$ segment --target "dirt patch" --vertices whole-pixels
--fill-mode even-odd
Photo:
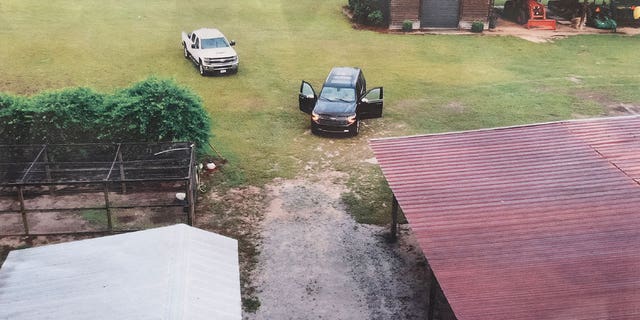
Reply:
[[[487,30],[483,33],[484,35],[515,36],[525,40],[538,43],[551,42],[558,39],[562,39],[571,36],[586,34],[605,34],[627,35],[631,36],[640,34],[640,29],[629,27],[619,27],[616,32],[588,27],[581,30],[572,27],[566,22],[560,21],[557,23],[556,30],[532,29],[528,29],[523,26],[508,20],[498,19],[498,21],[495,29]]]
[[[455,102],[451,102],[443,107],[444,110],[450,113],[459,114],[463,113],[464,112],[466,108],[462,103],[454,101]]]
[[[623,103],[618,101],[613,100],[609,95],[593,91],[583,91],[577,91],[573,93],[576,97],[582,100],[588,101],[592,101],[602,106],[604,111],[604,115],[609,116],[615,116],[636,115],[640,114],[640,104]]]
[[[90,185],[83,186],[77,185],[59,185],[51,188],[45,187],[27,187],[24,191],[24,206],[27,211],[26,217],[27,227],[30,234],[47,234],[104,231],[108,231],[107,214],[104,191]],[[185,190],[181,184],[166,183],[158,185],[157,191],[145,190],[138,184],[129,184],[127,192],[113,191],[108,193],[112,219],[112,227],[116,230],[130,230],[186,222],[186,214],[181,202],[175,198],[175,194]],[[0,217],[0,236],[25,234],[26,232],[20,211],[21,206],[16,188],[7,188],[0,191],[0,210],[5,211]],[[119,205],[123,208],[113,208]]]
[[[621,115],[636,114],[634,115],[640,114],[640,105],[628,104],[622,103],[618,103],[616,104],[608,105],[607,110],[609,115]]]
[[[233,188],[224,192],[215,190],[208,192],[204,194],[196,209],[196,227],[230,237],[238,240],[240,268],[241,288],[243,303],[246,310],[252,310],[256,308],[255,286],[250,279],[256,267],[259,253],[260,231],[259,227],[263,217],[265,202],[265,191],[261,188],[249,186],[240,188]]]
[[[247,313],[244,319],[426,319],[429,278],[425,260],[408,230],[404,228],[399,243],[390,244],[386,240],[387,228],[356,223],[346,211],[340,199],[342,194],[347,191],[342,181],[346,180],[345,174],[334,172],[310,179],[278,180],[266,187],[269,203],[264,212],[258,268],[253,276],[261,306],[255,314]]]

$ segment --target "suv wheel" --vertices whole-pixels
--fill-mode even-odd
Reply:
[[[358,119],[356,119],[355,125],[351,130],[351,135],[354,136],[358,135],[360,126],[360,120]]]
[[[189,59],[189,55],[188,51],[186,47],[187,46],[183,44],[184,54],[185,59]]]

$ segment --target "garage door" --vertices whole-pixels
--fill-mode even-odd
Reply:
[[[460,0],[422,0],[421,17],[421,28],[458,28],[459,4]]]

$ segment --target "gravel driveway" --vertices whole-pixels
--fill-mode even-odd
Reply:
[[[261,306],[255,314],[246,314],[244,319],[425,319],[428,300],[428,277],[426,263],[408,230],[403,228],[399,243],[391,244],[384,240],[389,231],[383,227],[357,224],[347,212],[339,197],[346,189],[339,181],[344,181],[346,177],[339,173],[331,173],[315,179],[293,180],[278,180],[267,187],[270,203],[264,215],[259,261],[253,280],[257,288]]]

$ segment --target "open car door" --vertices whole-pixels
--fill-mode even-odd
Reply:
[[[317,97],[313,88],[308,82],[302,81],[300,88],[299,97],[299,109],[307,114],[311,114],[315,106],[317,99]]]
[[[358,107],[358,114],[361,119],[376,118],[382,117],[383,103],[383,87],[377,87],[368,91],[361,100]]]

